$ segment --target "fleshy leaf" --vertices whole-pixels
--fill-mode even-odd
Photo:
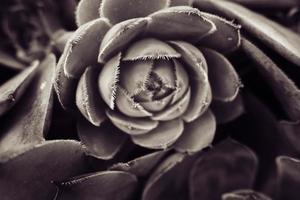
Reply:
[[[168,60],[156,60],[154,64],[153,73],[155,73],[157,75],[164,85],[170,88],[175,88],[176,86],[176,74],[174,74],[174,69],[176,70],[174,67],[172,62]],[[184,75],[182,72],[182,76],[187,79],[188,79],[187,74],[185,73]],[[186,84],[188,85],[188,80],[187,80]]]
[[[58,191],[55,200],[83,200],[81,199],[92,200],[100,199],[107,200],[129,200],[133,197],[138,185],[137,177],[127,172],[113,171],[103,171],[79,176],[69,180],[65,182],[57,183],[58,187]]]
[[[161,111],[168,106],[170,102],[171,102],[173,98],[173,94],[171,94],[163,98],[158,100],[154,100],[150,101],[140,102],[140,105],[146,110],[150,112],[157,112]]]
[[[273,21],[272,21],[261,15],[253,12],[244,7],[234,3],[228,1],[218,0],[220,1],[210,0],[196,0],[193,5],[201,10],[231,19],[237,19],[238,23],[242,25],[243,30],[247,31],[251,34],[277,52],[288,60],[300,66],[300,38],[297,34]]]
[[[236,50],[240,45],[241,41],[240,30],[241,26],[237,25],[218,16],[207,13],[203,13],[204,16],[210,20],[215,24],[217,30],[213,33],[201,39],[198,43],[200,46],[204,46],[218,51],[219,52],[227,53]]]
[[[184,65],[186,71],[189,75],[190,84],[191,88],[191,99],[188,108],[183,117],[185,121],[190,122],[194,120],[202,114],[207,108],[211,101],[211,89],[208,80],[207,70],[205,66],[207,62],[198,60],[203,58],[199,55],[196,56],[194,50],[196,49],[189,49],[190,45],[184,42],[172,41],[172,45],[177,51],[181,53],[184,61],[188,64]],[[193,61],[189,61],[189,57],[193,55],[198,58]]]
[[[1,154],[0,162],[2,162],[13,157],[22,152],[22,148],[27,148],[27,146],[31,146],[44,141],[44,135],[47,133],[52,111],[53,95],[53,84],[55,72],[55,56],[51,54],[39,65],[35,74],[26,92],[22,97],[19,102],[9,114],[5,116],[6,117],[2,122],[0,142],[0,150]]]
[[[191,89],[189,89],[183,97],[175,103],[166,108],[160,112],[154,114],[151,118],[154,120],[165,121],[172,120],[178,117],[179,117],[186,111],[190,101],[191,95]]]
[[[173,48],[166,43],[156,39],[152,38],[148,38],[146,39],[140,40],[134,43],[127,49],[125,54],[123,58],[123,60],[143,60],[150,59],[148,60],[161,59],[165,59],[176,58],[180,57],[180,54],[176,52]]]
[[[132,19],[124,21],[113,26],[107,33],[103,39],[101,43],[98,58],[98,62],[103,63],[110,59],[113,56],[117,53],[121,51],[126,47],[129,46],[127,45],[140,34],[142,33],[147,25],[147,20],[143,18],[134,18],[136,19]]]
[[[79,78],[86,68],[91,65],[97,64],[97,57],[100,44],[104,36],[111,26],[108,23],[105,19],[96,19],[85,24],[79,27],[72,35],[67,44],[64,52],[60,59],[65,61],[61,63],[64,67],[64,72],[67,77]]]
[[[120,72],[120,65],[121,53],[119,53],[119,54],[110,59],[104,66],[101,71],[99,75],[98,81],[98,85],[100,92],[101,96],[108,106],[112,109],[114,109],[115,105],[115,100],[117,93],[118,86],[117,84],[119,80]]]
[[[170,7],[173,6],[190,6],[192,2],[192,0],[169,0],[171,1],[170,6]]]
[[[61,140],[57,141],[50,141],[34,146],[30,149],[5,163],[1,163],[0,168],[1,179],[0,180],[0,194],[2,199],[12,200],[25,199],[35,200],[46,199],[53,199],[55,195],[56,189],[54,185],[50,182],[61,180],[87,172],[88,167],[81,144],[78,142],[66,140]]]
[[[152,113],[149,112],[142,107],[139,103],[135,102],[133,98],[122,88],[121,89],[119,86],[118,91],[116,98],[116,103],[118,110],[119,110],[125,115],[129,117],[147,117],[152,116]]]
[[[276,160],[278,175],[278,181],[277,190],[279,194],[279,198],[281,199],[298,200],[300,197],[299,189],[300,181],[300,160],[285,156],[279,156]]]
[[[216,121],[214,116],[212,112],[208,111],[194,121],[190,123],[185,124],[184,132],[174,145],[174,147],[177,151],[185,153],[186,152],[190,154],[193,153],[197,152],[211,145],[212,141],[213,141],[216,129]]]
[[[208,76],[212,91],[213,99],[226,102],[231,101],[235,99],[239,92],[239,90],[242,85],[239,78],[237,73],[234,68],[231,64],[228,59],[221,54],[213,50],[209,49],[202,49],[202,51],[206,59],[206,60],[208,67]]]
[[[296,121],[300,119],[300,91],[292,80],[288,78],[286,74],[266,55],[253,44],[247,40],[243,38],[242,43],[242,48],[245,53],[254,61],[255,65],[254,65],[262,75],[271,87],[274,93],[282,105],[282,107],[288,115],[290,119]]]
[[[222,200],[270,200],[272,199],[263,194],[262,193],[251,190],[247,189],[249,190],[241,190],[233,191],[229,193],[223,194],[222,196]]]
[[[300,148],[299,144],[300,140],[299,135],[300,125],[300,121],[293,122],[287,121],[281,121],[280,120],[279,125],[286,138],[290,144],[291,145],[298,151],[296,152],[300,152]]]
[[[209,152],[204,153],[195,163],[191,171],[190,176],[190,200],[198,199],[200,195],[204,199],[219,200],[222,194],[234,190],[247,188],[251,188],[255,178],[258,161],[254,153],[249,149],[245,146],[234,141],[230,139],[228,139],[212,148]],[[215,188],[212,190],[207,190],[207,188]]]
[[[53,41],[55,46],[60,53],[62,53],[63,52],[66,45],[69,39],[70,38],[71,38],[74,33],[74,31],[68,31],[61,29],[57,31],[53,34],[52,39]]]
[[[156,128],[143,135],[136,135],[132,136],[132,139],[134,143],[140,146],[152,149],[165,149],[170,146],[180,137],[183,132],[184,128],[184,124],[182,120],[178,118],[173,120],[162,122],[160,122]]]
[[[76,108],[75,99],[76,90],[79,80],[76,78],[69,77],[65,75],[64,71],[64,67],[63,62],[64,64],[66,56],[61,56],[58,63],[56,67],[56,71],[54,84],[54,88],[61,106],[66,110],[68,110]]]
[[[77,26],[80,26],[88,22],[98,18],[100,17],[99,11],[102,0],[80,0],[77,7],[76,14],[76,20]]]
[[[207,73],[207,64],[204,56],[199,49],[189,43],[182,41],[172,41],[168,42],[181,54],[181,57],[184,62],[185,63],[192,66],[197,66],[203,68]]]
[[[192,41],[196,39],[197,40],[210,34],[214,32],[216,29],[215,25],[209,20],[203,17],[202,13],[198,9],[187,6],[175,6],[177,7],[172,7],[158,11],[150,15],[148,19],[148,25],[145,34],[146,36],[150,36],[162,39],[175,40],[183,39]]]
[[[79,118],[78,123],[78,134],[82,144],[86,147],[85,150],[88,155],[101,159],[107,160],[111,159],[116,155],[123,145],[128,138],[125,134],[116,128],[108,122],[104,122],[98,127],[94,126],[83,118]]]
[[[150,177],[146,183],[146,185],[144,188],[142,196],[142,200],[159,200],[164,198],[165,199],[174,199],[172,198],[167,197],[169,196],[164,195],[164,190],[165,191],[171,186],[170,181],[167,181],[169,177],[169,173],[180,163],[181,163],[185,156],[184,154],[178,153],[174,153],[161,162],[160,164],[155,170]],[[178,177],[179,174],[176,174],[177,175],[172,178]],[[174,185],[174,180],[172,182]],[[173,191],[171,192],[175,192],[177,190]],[[171,193],[170,190],[169,193]]]
[[[124,88],[127,93],[131,96],[132,96],[138,93],[138,91],[145,89],[145,84],[148,79],[153,67],[153,61],[143,60],[139,61],[127,62],[122,62],[120,68],[120,76],[119,85],[123,88]]]
[[[275,5],[273,0],[230,0],[233,2],[238,3],[247,7],[255,9],[266,9],[270,10],[273,9],[277,11],[279,10],[277,9],[283,9],[283,10],[298,6],[300,5],[300,2],[297,0],[277,0]]]
[[[169,0],[150,0],[152,1],[146,0],[103,0],[100,10],[100,16],[108,18],[112,24],[115,24],[132,18],[145,17],[154,12],[158,10],[163,9],[169,6]]]
[[[97,85],[97,81],[100,70],[96,67],[88,67],[85,71],[81,78],[77,87],[76,98],[76,104],[78,108],[87,120],[89,121],[96,126],[100,126],[101,123],[106,119],[105,110],[105,103],[101,98]]]
[[[152,170],[161,160],[166,154],[169,151],[158,151],[153,153],[145,155],[146,156],[139,157],[126,163],[118,163],[109,168],[111,169],[109,170],[115,170],[128,172],[133,174],[137,176],[138,177],[145,177],[149,175],[149,174]]]
[[[152,130],[156,128],[158,126],[158,122],[147,118],[134,118],[123,115],[117,111],[107,110],[106,113],[108,117],[112,122],[113,124],[126,133],[130,134],[131,135],[139,135],[147,133]]]
[[[230,102],[214,101],[212,103],[210,107],[216,117],[216,120],[218,124],[222,124],[227,123],[234,120],[246,111],[244,109],[243,101],[240,95],[238,95],[234,100]]]
[[[38,61],[34,62],[33,62],[31,66],[27,68],[0,86],[0,117],[4,114],[16,104],[24,93],[26,91],[27,87],[31,82],[39,65]]]

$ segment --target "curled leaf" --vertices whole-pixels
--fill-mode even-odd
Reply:
[[[191,95],[191,90],[189,89],[183,97],[175,103],[171,105],[163,110],[157,113],[156,113],[151,117],[153,120],[164,121],[172,120],[178,117],[179,117],[186,111],[190,101]]]
[[[77,26],[80,26],[88,22],[98,18],[100,17],[99,11],[102,0],[82,0],[80,1],[79,2],[76,11],[76,20]]]
[[[116,99],[116,104],[118,109],[125,115],[131,117],[147,117],[152,116],[152,113],[149,112],[145,109],[144,109],[142,105],[134,101],[134,100],[124,89],[119,87]]]
[[[208,73],[209,81],[211,86],[213,97],[213,99],[220,101],[228,102],[234,100],[238,94],[241,86],[242,86],[238,75],[234,68],[231,64],[228,59],[221,54],[213,50],[209,49],[203,49],[202,51],[205,57],[208,67]]]
[[[147,133],[152,130],[156,128],[158,126],[158,122],[147,118],[134,118],[126,116],[120,113],[118,113],[118,111],[107,110],[106,113],[108,117],[112,122],[113,124],[126,133],[130,134],[131,135],[139,135]]]
[[[115,24],[132,18],[145,17],[154,12],[158,10],[163,9],[169,6],[169,0],[150,0],[152,1],[146,0],[112,0],[114,1],[108,0],[101,0],[103,1],[101,5],[100,12],[100,16],[108,18],[112,24]]]
[[[120,66],[120,72],[121,70],[119,84],[122,88],[124,88],[126,92],[129,96],[133,96],[139,92],[140,90],[144,90],[145,85],[148,79],[153,68],[153,61],[145,60],[139,60],[141,61],[136,61],[122,62]]]
[[[152,38],[145,38],[147,39],[140,40],[132,44],[127,50],[123,58],[123,60],[144,60],[148,59],[150,60],[161,59],[165,59],[176,58],[180,57],[180,54],[176,52],[173,48],[166,43],[156,39]]]
[[[132,139],[134,143],[143,147],[154,149],[165,149],[170,146],[180,137],[183,132],[184,128],[184,124],[182,120],[178,118],[168,121],[160,122],[156,128],[142,135],[136,135],[132,136]]]
[[[181,39],[188,40],[192,41],[206,36],[212,33],[216,30],[215,25],[209,20],[203,17],[202,13],[198,9],[187,6],[175,6],[177,7],[172,7],[158,11],[150,15],[148,21],[148,25],[146,30],[145,35],[155,37],[162,39],[175,40]]]
[[[203,38],[198,42],[199,46],[202,46],[210,48],[215,50],[219,52],[223,52],[226,53],[231,52],[237,49],[240,45],[241,41],[240,30],[241,26],[237,25],[218,16],[207,13],[203,13],[204,16],[210,20],[215,24],[217,30],[213,33]]]
[[[174,147],[177,151],[185,153],[186,152],[190,154],[193,153],[197,152],[211,145],[212,141],[213,141],[216,129],[216,121],[214,116],[212,112],[208,111],[194,121],[185,125],[184,131],[182,135],[177,141],[174,145]]]
[[[89,121],[96,126],[100,126],[100,124],[106,119],[105,110],[104,112],[105,106],[105,102],[102,101],[96,82],[97,82],[98,76],[100,72],[100,70],[95,67],[90,67],[85,70],[85,71],[81,78],[77,87],[76,98],[76,104],[78,108],[87,120]]]
[[[113,26],[106,34],[101,43],[98,58],[98,62],[103,63],[110,59],[113,56],[124,49],[128,44],[140,34],[143,32],[147,24],[147,20],[143,18],[134,18],[136,19],[132,19],[121,22]]]
[[[86,154],[100,159],[107,160],[111,159],[117,154],[128,138],[125,134],[108,122],[103,122],[98,128],[82,118],[79,118],[77,125],[78,133],[80,139],[82,143],[85,147]]]
[[[86,68],[91,65],[97,64],[97,56],[99,47],[102,40],[107,31],[110,29],[110,26],[105,19],[100,18],[89,22],[81,26],[73,33],[66,46],[65,51],[62,55],[60,59],[65,60],[59,64],[63,65],[64,72],[67,77],[79,78]]]
[[[119,52],[119,54],[110,59],[103,67],[99,75],[98,81],[98,85],[101,96],[107,105],[112,109],[114,109],[115,105],[115,101],[118,87],[117,84],[119,80],[120,72],[120,63],[121,55]]]

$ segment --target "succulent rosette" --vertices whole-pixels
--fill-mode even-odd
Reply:
[[[58,33],[61,47],[66,39],[71,35],[58,62],[54,54],[47,55],[41,62],[36,61],[0,86],[0,198],[6,200],[33,199],[88,199],[131,200],[192,199],[222,200],[241,199],[258,199],[262,200],[279,199],[299,200],[300,170],[299,160],[300,100],[299,80],[300,68],[300,40],[299,35],[271,20],[236,3],[223,0],[196,0],[192,2],[181,0],[164,1],[128,0],[80,0],[76,14],[78,28],[74,33],[62,31]],[[281,8],[293,6],[295,1],[281,1],[276,5]],[[245,5],[248,0],[234,0]],[[261,2],[252,0],[256,6]],[[241,93],[241,78],[244,87]],[[262,2],[270,4],[269,0]]]
[[[133,142],[140,146],[152,149],[163,149],[171,147],[184,152],[196,152],[207,146],[212,142],[216,126],[216,120],[213,112],[209,109],[211,102],[215,101],[223,106],[238,100],[238,95],[241,84],[238,76],[233,66],[223,53],[233,51],[239,47],[240,43],[239,26],[217,16],[202,12],[195,8],[188,6],[187,2],[153,1],[115,1],[96,2],[80,1],[77,12],[77,21],[80,26],[68,42],[58,64],[55,87],[61,104],[65,108],[74,108],[74,103],[90,125],[99,126],[100,133],[104,121],[108,120],[121,131],[130,136]],[[241,113],[241,105],[229,114],[219,121],[229,121]],[[80,135],[84,143],[87,139],[84,128],[79,123]],[[93,16],[86,14],[88,9],[98,8],[100,12]]]

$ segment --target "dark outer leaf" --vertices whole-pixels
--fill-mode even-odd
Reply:
[[[169,156],[164,160],[161,163],[155,170],[150,177],[145,186],[142,196],[142,200],[160,200],[162,199],[167,200],[188,199],[186,198],[181,198],[181,195],[185,195],[187,188],[187,184],[186,180],[189,172],[188,168],[190,167],[190,161],[183,161],[185,155],[180,153],[174,153]]]
[[[213,101],[210,107],[212,110],[216,118],[217,124],[224,124],[234,120],[244,113],[245,111],[242,98],[241,95],[238,95],[233,101],[229,102]]]
[[[0,86],[0,117],[4,114],[17,103],[23,94],[26,90],[31,81],[32,80],[39,65],[39,61],[35,61],[32,65],[15,76]]]
[[[128,138],[128,136],[113,125],[107,122],[105,122],[98,127],[95,126],[83,118],[81,117],[78,121],[78,133],[80,138],[82,142],[86,148],[86,153],[97,158],[107,160],[112,159],[120,149]]]
[[[52,111],[52,100],[53,95],[52,86],[54,80],[55,68],[55,59],[54,55],[49,55],[40,65],[36,74],[30,85],[28,90],[19,102],[6,118],[7,121],[3,124],[3,128],[1,129],[0,152],[7,155],[2,155],[1,161],[8,159],[16,155],[12,154],[12,152],[19,150],[26,146],[30,146],[44,141],[44,136],[47,132],[50,121],[49,122]]]
[[[296,6],[300,6],[300,2],[297,0],[276,0],[276,3],[274,3],[274,0],[230,0],[230,1],[238,3],[247,7],[253,8],[266,9],[286,9],[291,8]]]
[[[278,175],[279,179],[278,180],[277,190],[279,194],[279,199],[295,200],[299,200],[300,198],[299,185],[300,187],[300,160],[285,156],[281,156],[276,159]]]
[[[146,177],[151,171],[162,159],[168,152],[169,151],[158,151],[141,157],[139,157],[126,163],[118,163],[109,168],[111,170],[115,170],[128,172],[133,174],[137,176],[138,177]]]
[[[0,163],[0,195],[2,200],[21,200],[19,199],[28,200],[51,200],[54,198],[56,190],[55,186],[50,181],[58,181],[87,172],[87,166],[83,150],[79,142],[69,140],[61,141],[51,141],[38,145],[14,158],[5,163]]]
[[[138,182],[136,177],[131,174],[126,172],[112,171],[105,171],[84,175],[66,182],[61,183],[58,185],[59,191],[55,200],[117,200],[131,200],[137,187]]]
[[[255,13],[237,4],[228,1],[220,0],[216,1],[212,0],[195,0],[193,5],[203,11],[209,12],[221,16],[226,17],[229,19],[237,19],[242,26],[244,30],[250,33],[270,47],[276,51],[288,60],[300,66],[300,38],[297,34],[273,21],[270,20],[261,15]]]
[[[272,88],[274,93],[281,103],[283,108],[286,112],[290,118],[290,119],[295,121],[300,119],[300,91],[297,87],[292,80],[290,80],[278,66],[268,57],[260,50],[254,45],[246,39],[242,38],[242,48],[245,53],[255,62],[255,66],[268,82]]]
[[[190,196],[191,200],[196,200],[200,196],[204,199],[219,200],[222,194],[236,189],[251,188],[254,182],[258,161],[255,154],[249,149],[245,146],[237,142],[230,139],[228,139],[212,148],[212,150],[206,153],[196,161],[192,169],[190,176],[190,180],[189,184],[190,190]],[[208,190],[207,188],[214,188]]]
[[[291,145],[300,153],[300,148],[299,143],[300,145],[300,139],[299,135],[300,131],[300,121],[293,122],[287,121],[281,121],[280,120],[279,125],[283,132],[286,137]]]
[[[235,191],[228,193],[222,195],[222,200],[270,200],[272,199],[263,194],[255,191],[249,190],[238,190],[236,191]]]
[[[207,64],[208,68],[208,76],[211,88],[212,89],[213,99],[221,101],[228,102],[232,101],[235,99],[239,92],[240,88],[242,85],[239,79],[239,76],[230,62],[226,57],[214,50],[210,49],[202,49],[202,53],[204,54]]]
[[[295,155],[295,151],[292,145],[291,145],[286,141],[286,137],[279,129],[277,120],[274,115],[261,101],[261,100],[248,93],[244,93],[243,97],[245,109],[245,114],[238,120],[234,124],[234,128],[232,132],[233,137],[237,139],[253,149],[259,157],[260,161],[260,167],[256,182],[256,187],[259,187],[265,193],[272,197],[276,191],[274,184],[276,183],[274,179],[276,178],[275,173],[275,165],[274,161],[277,155]]]

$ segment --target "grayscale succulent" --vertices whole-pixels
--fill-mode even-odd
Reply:
[[[55,32],[51,41],[56,48],[54,54],[47,52],[44,59],[33,61],[16,75],[0,86],[0,198],[6,200],[40,200],[92,200],[96,199],[119,200],[162,200],[194,200],[198,199],[211,200],[299,200],[300,170],[299,126],[300,118],[300,67],[300,36],[274,15],[300,7],[298,0],[278,0],[276,5],[270,0],[81,0],[75,11],[77,28],[74,32],[60,29]],[[69,0],[66,4],[75,5],[76,0]],[[265,8],[275,12],[271,15],[265,12]]]

